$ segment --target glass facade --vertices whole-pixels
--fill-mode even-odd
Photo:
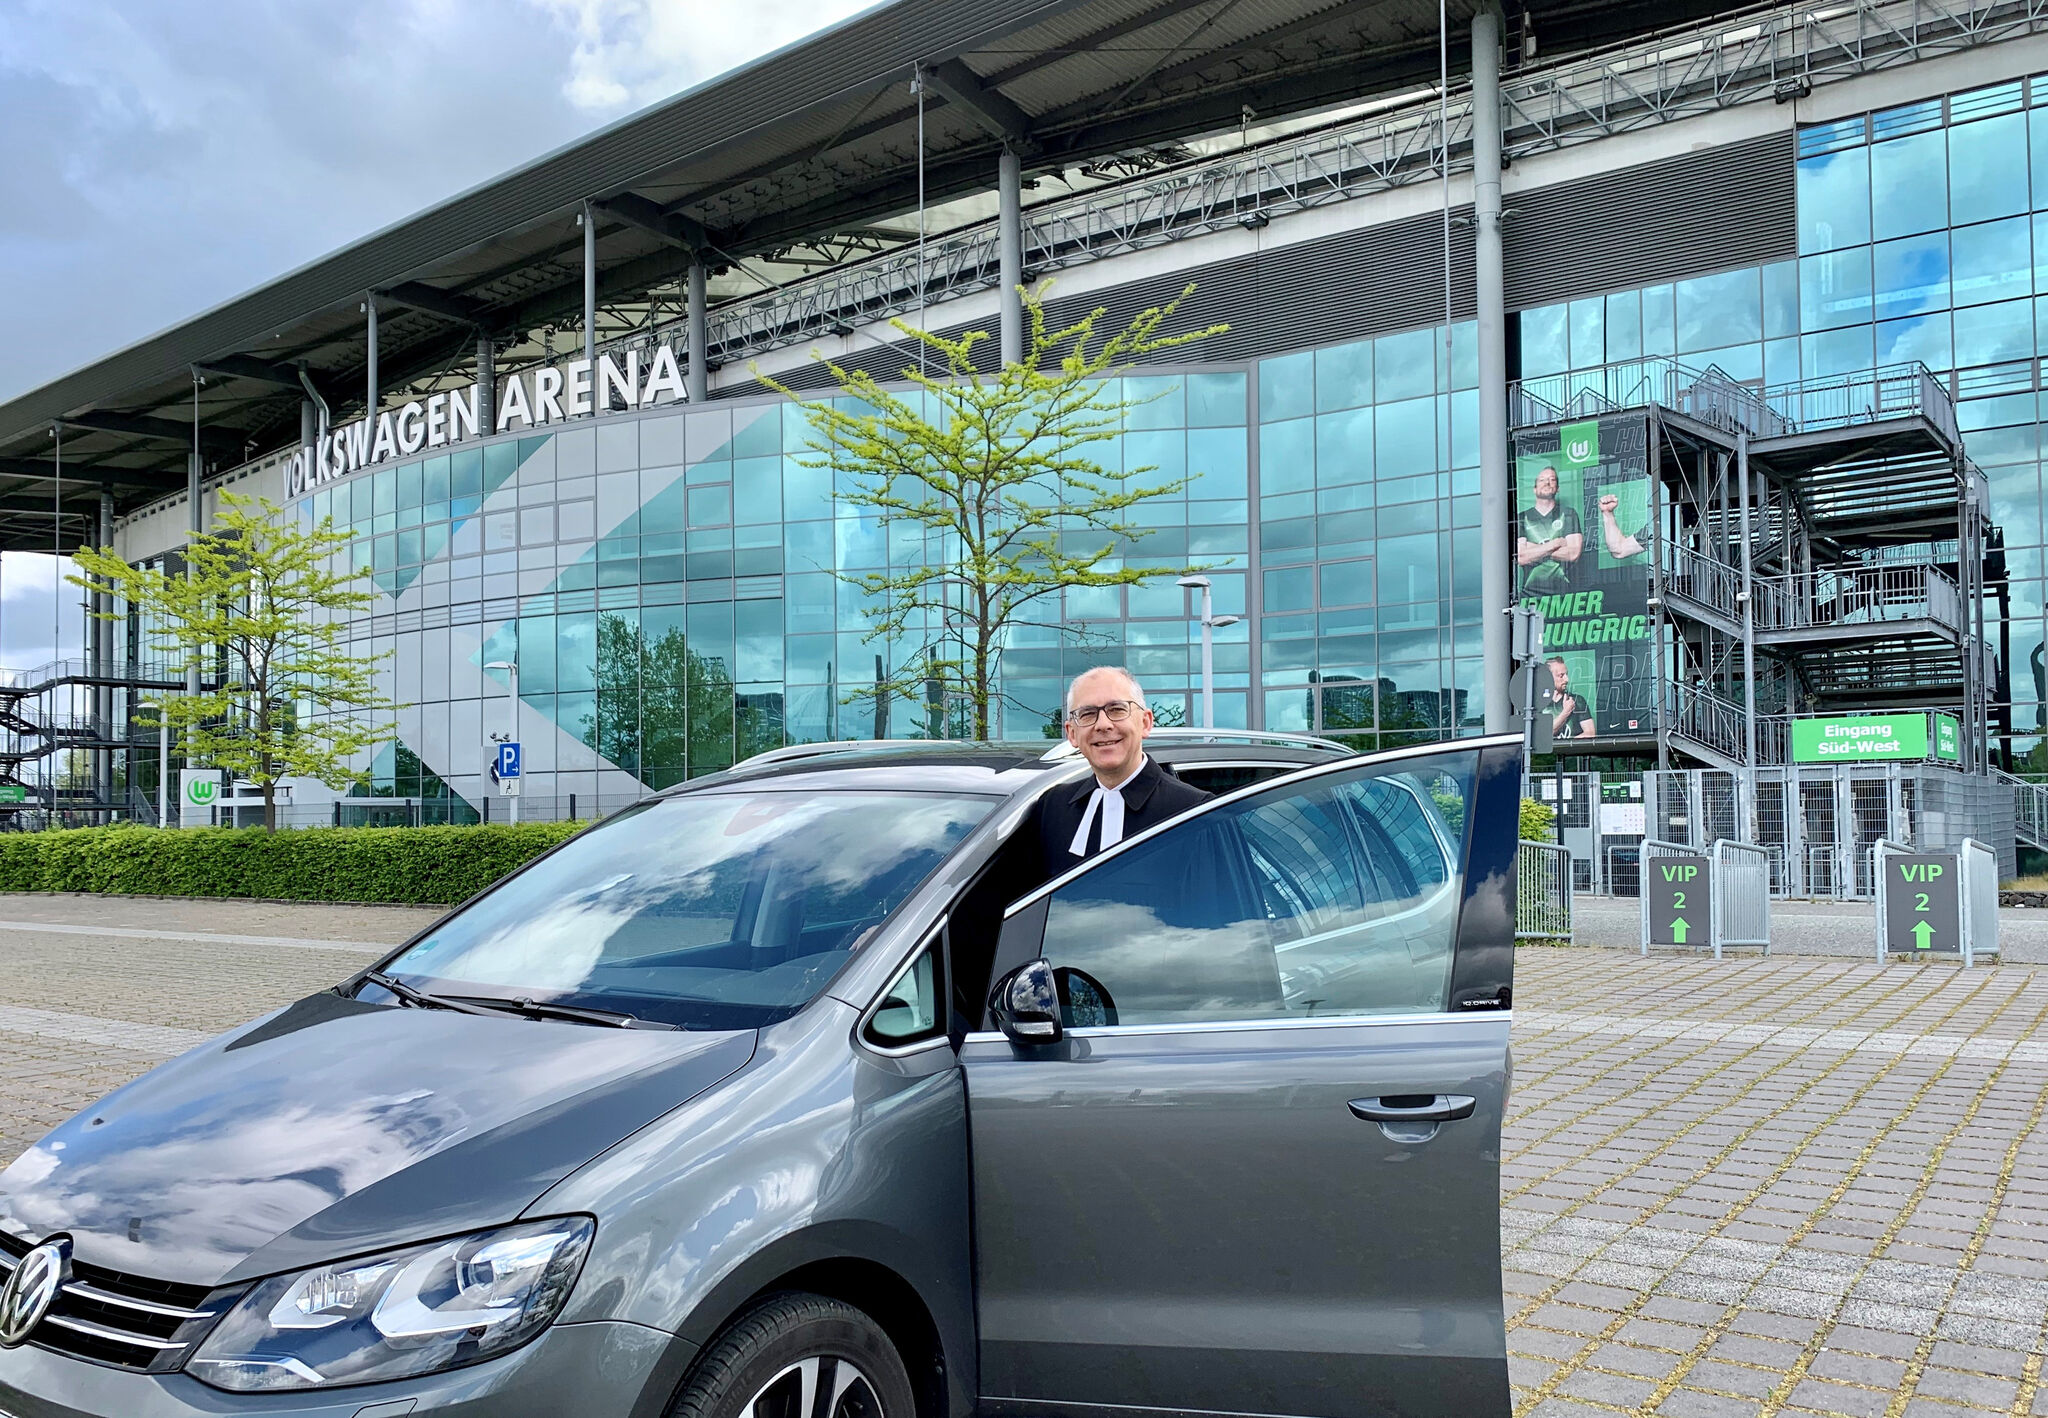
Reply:
[[[507,674],[483,666],[517,660],[521,701],[553,740],[522,724],[534,794],[615,794],[719,769],[766,747],[825,739],[960,733],[958,718],[872,691],[877,678],[917,659],[927,634],[870,643],[860,596],[842,577],[939,556],[944,549],[837,502],[829,474],[797,459],[808,425],[795,407],[764,399],[697,410],[610,416],[545,435],[499,440],[358,475],[303,499],[300,514],[348,525],[386,600],[359,623],[361,651],[390,654],[404,745],[375,764],[384,793],[475,792],[487,733],[506,729]],[[1217,723],[1342,734],[1368,747],[1474,731],[1481,720],[1476,334],[1463,323],[1229,364],[1149,371],[1126,380],[1127,426],[1099,455],[1111,469],[1151,466],[1190,485],[1139,509],[1147,534],[1117,548],[1125,566],[1206,570],[1219,612],[1245,618],[1216,634]],[[2041,727],[2043,579],[2036,356],[2048,294],[2048,82],[2021,80],[1800,131],[1797,259],[1576,299],[1519,313],[1519,373],[1534,378],[1657,354],[1768,385],[1919,360],[1950,382],[1973,458],[1988,471],[2010,578],[1993,586],[2017,734]],[[1168,723],[1192,715],[1199,676],[1199,630],[1171,573],[1144,587],[1070,591],[1049,624],[1021,632],[1004,652],[1000,735],[1031,740],[1051,733],[1064,680],[1093,663],[1129,664]]]
[[[1521,372],[1531,377],[1591,370],[1600,364],[1659,354],[1770,386],[1918,361],[1941,377],[1955,400],[1968,454],[1989,476],[1993,521],[2003,534],[2006,580],[1991,580],[1987,622],[2010,682],[1993,715],[2010,708],[2016,757],[2035,749],[2043,723],[2043,577],[2036,358],[2048,313],[2048,77],[2000,84],[1801,130],[1798,140],[1798,257],[1790,261],[1576,300],[1520,313]]]

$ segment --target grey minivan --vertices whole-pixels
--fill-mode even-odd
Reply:
[[[574,838],[459,909],[366,972],[168,1062],[59,1127],[0,1174],[0,1410],[10,1418],[426,1418],[945,1418],[981,1414],[1505,1415],[1509,1410],[1498,1249],[1498,1147],[1507,1085],[1520,740],[1482,738],[1357,757],[1314,744],[1158,738],[1153,755],[1219,796],[1048,881],[1031,815],[1038,797],[1083,784],[1085,764],[997,745],[783,752],[652,798]]]

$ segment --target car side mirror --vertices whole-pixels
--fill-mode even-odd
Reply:
[[[991,993],[990,1011],[999,1029],[1013,1044],[1035,1046],[1058,1043],[1064,1034],[1054,971],[1044,959],[1035,959],[999,979]]]

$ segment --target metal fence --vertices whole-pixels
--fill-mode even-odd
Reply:
[[[1648,833],[1702,852],[1718,839],[1753,842],[1768,854],[1771,891],[1778,896],[1869,898],[1876,886],[1871,849],[1881,838],[1912,845],[1921,850],[1952,850],[1965,839],[1979,840],[1995,853],[2000,880],[2017,872],[2015,817],[2020,805],[2015,783],[1933,764],[1894,764],[1764,767],[1752,770],[1683,770],[1643,775]]]
[[[1722,839],[1714,842],[1711,851],[1712,948],[1717,959],[1727,947],[1761,947],[1765,955],[1769,955],[1771,854],[1760,846]]]
[[[1564,845],[1523,840],[1518,844],[1517,879],[1516,940],[1570,941],[1573,932],[1571,874],[1571,853]]]
[[[1963,963],[1967,966],[1973,963],[1974,954],[1985,953],[2002,954],[1999,941],[1999,874],[1996,854],[1986,843],[1964,838],[1958,853],[1961,871]]]

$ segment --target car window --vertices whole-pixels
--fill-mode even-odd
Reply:
[[[1069,1025],[1190,1023],[1442,1010],[1446,1007],[1462,882],[1466,812],[1478,762],[1477,751],[1453,750],[1328,774],[1209,810],[1102,861],[1052,894],[1041,951],[1056,972]]]
[[[1190,785],[1217,796],[1221,796],[1240,788],[1297,770],[1302,765],[1290,762],[1265,764],[1229,763],[1186,763],[1173,765],[1173,774]]]
[[[389,974],[430,993],[479,995],[587,1005],[692,1028],[751,1028],[785,1016],[814,997],[893,910],[916,889],[1000,799],[927,793],[757,791],[695,793],[658,801],[595,826],[440,924],[386,967]]]
[[[942,1023],[945,1008],[939,946],[935,943],[923,951],[885,991],[879,1009],[871,1016],[866,1033],[871,1042],[887,1049],[930,1038],[943,1032]]]

